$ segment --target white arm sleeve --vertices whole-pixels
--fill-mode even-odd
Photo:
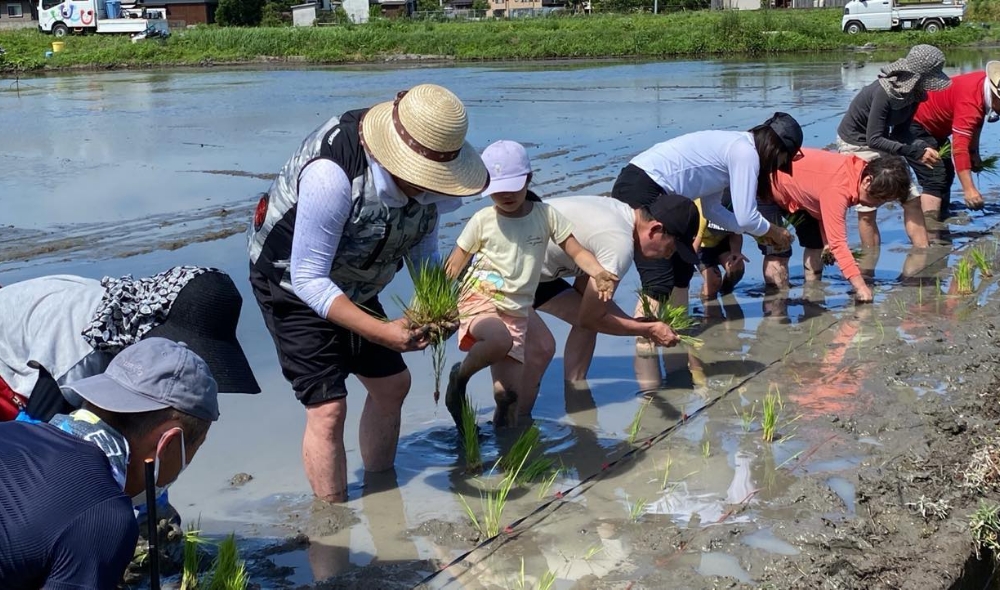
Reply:
[[[343,294],[342,290],[330,279],[330,273],[343,231],[352,209],[351,184],[344,171],[334,162],[321,159],[307,164],[300,174],[297,209],[291,256],[291,278],[295,294],[321,317],[327,317],[327,313],[335,298]]]
[[[757,179],[760,166],[758,153],[752,146],[745,144],[738,144],[731,148],[728,161],[730,180],[730,191],[732,198],[733,212],[737,226],[736,232],[750,234],[754,236],[761,236],[767,233],[770,228],[769,222],[761,216],[756,207]]]

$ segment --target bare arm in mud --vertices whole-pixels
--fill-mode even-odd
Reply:
[[[637,336],[644,337],[661,346],[674,346],[679,342],[679,338],[668,325],[662,322],[646,322],[634,319],[623,311],[614,301],[601,301],[594,279],[589,279],[584,289],[577,319],[577,324],[582,328],[604,334],[624,336]]]
[[[577,266],[592,278],[596,285],[600,300],[606,302],[612,299],[619,277],[604,269],[593,254],[585,248],[572,235],[559,246],[573,259]]]

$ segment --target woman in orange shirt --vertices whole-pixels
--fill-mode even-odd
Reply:
[[[796,162],[794,176],[779,172],[772,183],[773,203],[759,204],[757,209],[769,220],[778,221],[802,210],[807,216],[799,215],[796,230],[800,244],[805,248],[803,264],[807,280],[818,280],[822,272],[821,252],[824,245],[830,248],[842,273],[855,289],[855,297],[858,302],[870,302],[873,295],[851,253],[847,236],[846,214],[851,207],[860,204],[874,208],[891,201],[902,201],[908,196],[910,181],[908,168],[904,159],[896,156],[883,156],[868,162],[856,156],[829,152],[812,148],[802,148],[803,157]],[[762,245],[765,281],[780,288],[787,287],[788,265],[791,249],[780,253]]]

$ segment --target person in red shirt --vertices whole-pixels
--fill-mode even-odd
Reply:
[[[965,204],[969,209],[978,210],[983,207],[983,198],[972,177],[972,173],[981,170],[982,161],[979,151],[980,135],[986,120],[994,121],[1000,118],[1000,61],[991,61],[984,70],[953,77],[951,87],[929,93],[927,100],[919,105],[909,132],[913,138],[922,140],[937,148],[942,146],[951,138],[951,158],[944,158],[931,166],[913,163],[913,169],[922,188],[921,204],[924,214],[942,221],[947,218],[950,201],[950,189],[956,174],[962,186]]]
[[[855,299],[859,302],[870,302],[874,296],[849,248],[846,219],[848,209],[859,204],[874,208],[891,201],[904,202],[909,195],[910,179],[907,163],[902,157],[885,155],[868,162],[858,156],[829,152],[813,148],[802,148],[803,157],[795,163],[795,175],[779,173],[772,182],[773,203],[758,205],[758,210],[767,218],[776,222],[782,217],[789,218],[798,211],[803,211],[808,215],[799,215],[795,227],[800,245],[805,248],[803,263],[807,281],[820,279],[823,267],[821,256],[824,245],[828,245],[842,273],[855,289]],[[780,288],[787,288],[789,250],[785,252],[764,252],[764,280]]]

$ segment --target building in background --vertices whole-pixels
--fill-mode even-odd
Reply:
[[[35,6],[27,0],[0,0],[0,29],[37,27],[37,14]]]

